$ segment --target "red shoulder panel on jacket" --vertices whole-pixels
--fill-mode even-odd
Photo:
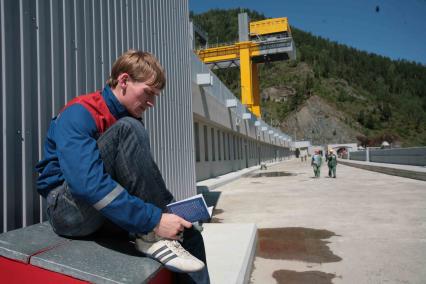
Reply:
[[[97,92],[79,96],[70,101],[61,111],[61,112],[70,106],[77,103],[80,104],[87,109],[92,116],[96,124],[99,133],[101,134],[105,132],[110,126],[116,122],[116,118],[111,114],[107,105],[102,96],[100,91]]]

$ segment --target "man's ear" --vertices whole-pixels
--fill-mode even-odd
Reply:
[[[128,80],[129,80],[130,76],[126,73],[121,73],[118,77],[118,84],[122,89],[126,89]]]

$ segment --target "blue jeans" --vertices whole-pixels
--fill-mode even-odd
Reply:
[[[125,188],[131,194],[140,198],[146,202],[153,204],[160,208],[165,212],[167,204],[174,200],[172,194],[168,191],[160,172],[151,155],[148,134],[142,122],[129,116],[119,120],[106,131],[97,141],[98,147],[106,172],[110,174],[112,178]],[[95,209],[85,202],[74,198],[66,182],[49,192],[47,199],[47,216],[55,232],[60,235],[70,237],[83,237],[96,232],[108,221]],[[182,245],[189,252],[206,263],[204,244],[201,233],[193,229],[185,230]],[[183,278],[184,283],[209,283],[207,264],[205,269],[199,272],[191,273],[189,279],[186,274],[178,275],[178,278]]]

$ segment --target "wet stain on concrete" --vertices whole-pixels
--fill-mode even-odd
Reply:
[[[296,176],[296,174],[294,173],[287,172],[281,171],[283,172],[263,172],[251,174],[249,174],[243,177],[257,178],[262,177],[273,177],[290,176]]]
[[[265,184],[263,182],[259,182],[256,181],[252,182],[249,183],[253,184]]]
[[[215,217],[215,215],[223,213],[224,211],[225,210],[221,209],[214,208],[212,215],[212,217],[210,221],[210,223],[222,223],[223,219],[221,218]]]
[[[319,271],[306,271],[300,272],[288,270],[277,270],[279,271],[274,271],[272,275],[274,279],[276,279],[277,283],[281,284],[313,284],[311,283],[320,284],[332,284],[332,279],[337,276],[334,274],[326,273]]]
[[[286,228],[274,228],[258,229],[258,240],[256,256],[269,259],[295,260],[316,263],[322,263],[337,262],[342,260],[341,258],[333,253],[327,245],[329,242],[323,240],[337,235],[333,232],[326,230],[321,230],[309,228],[295,227],[290,227]]]

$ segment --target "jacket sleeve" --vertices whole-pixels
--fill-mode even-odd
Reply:
[[[106,217],[129,232],[138,233],[144,233],[152,231],[155,226],[159,223],[162,213],[161,209],[134,196],[129,194],[127,190],[111,178],[109,174],[105,172],[103,163],[101,159],[95,136],[97,132],[96,124],[91,115],[82,105],[74,104],[66,109],[58,116],[55,134],[58,157],[61,168],[66,181],[68,182],[71,192],[75,198],[83,200],[92,205]]]

